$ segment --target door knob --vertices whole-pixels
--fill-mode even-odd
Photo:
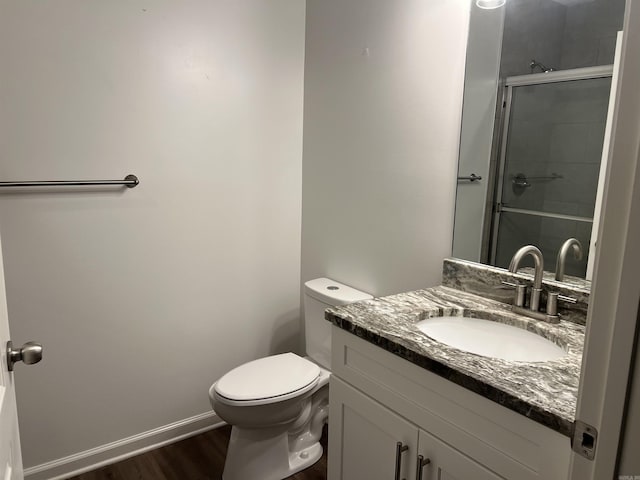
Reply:
[[[43,352],[43,348],[41,344],[32,341],[25,343],[20,349],[13,349],[13,345],[11,341],[8,341],[6,349],[8,370],[13,371],[15,363],[21,361],[28,365],[38,363],[42,358]]]

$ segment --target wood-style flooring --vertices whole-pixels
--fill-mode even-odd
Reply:
[[[69,480],[217,480],[221,479],[231,427],[225,426],[148,452],[114,464],[74,477]],[[313,466],[290,477],[291,480],[326,480],[326,456],[327,434],[325,426],[321,442],[325,450],[322,458]]]

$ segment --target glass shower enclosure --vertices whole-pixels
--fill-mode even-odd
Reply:
[[[583,261],[567,261],[566,274],[585,277],[591,235],[611,84],[612,67],[596,67],[552,72],[547,74],[510,77],[506,80],[503,124],[494,207],[489,263],[506,268],[514,252],[523,245],[534,244],[542,250],[545,260],[545,270],[554,271],[556,254],[566,238],[575,237],[583,244]]]

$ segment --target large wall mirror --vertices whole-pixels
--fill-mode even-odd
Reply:
[[[576,238],[582,244],[582,260],[570,256],[566,263],[565,273],[583,278],[588,277],[589,252],[593,250],[591,237],[595,218],[597,223],[599,181],[601,177],[603,148],[606,143],[607,121],[617,34],[622,28],[625,0],[508,0],[496,8],[481,8],[473,1],[466,66],[453,251],[454,257],[506,267],[515,251],[523,245],[534,244],[543,251],[546,270],[554,272],[558,250],[567,239]],[[496,5],[502,2],[483,2]]]

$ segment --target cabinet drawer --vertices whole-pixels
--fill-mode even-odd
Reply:
[[[510,479],[525,480],[567,480],[571,447],[569,438],[533,421],[479,395],[432,373],[334,326],[332,340],[332,366],[333,374],[344,380],[433,435],[442,441],[462,451],[500,476]]]

